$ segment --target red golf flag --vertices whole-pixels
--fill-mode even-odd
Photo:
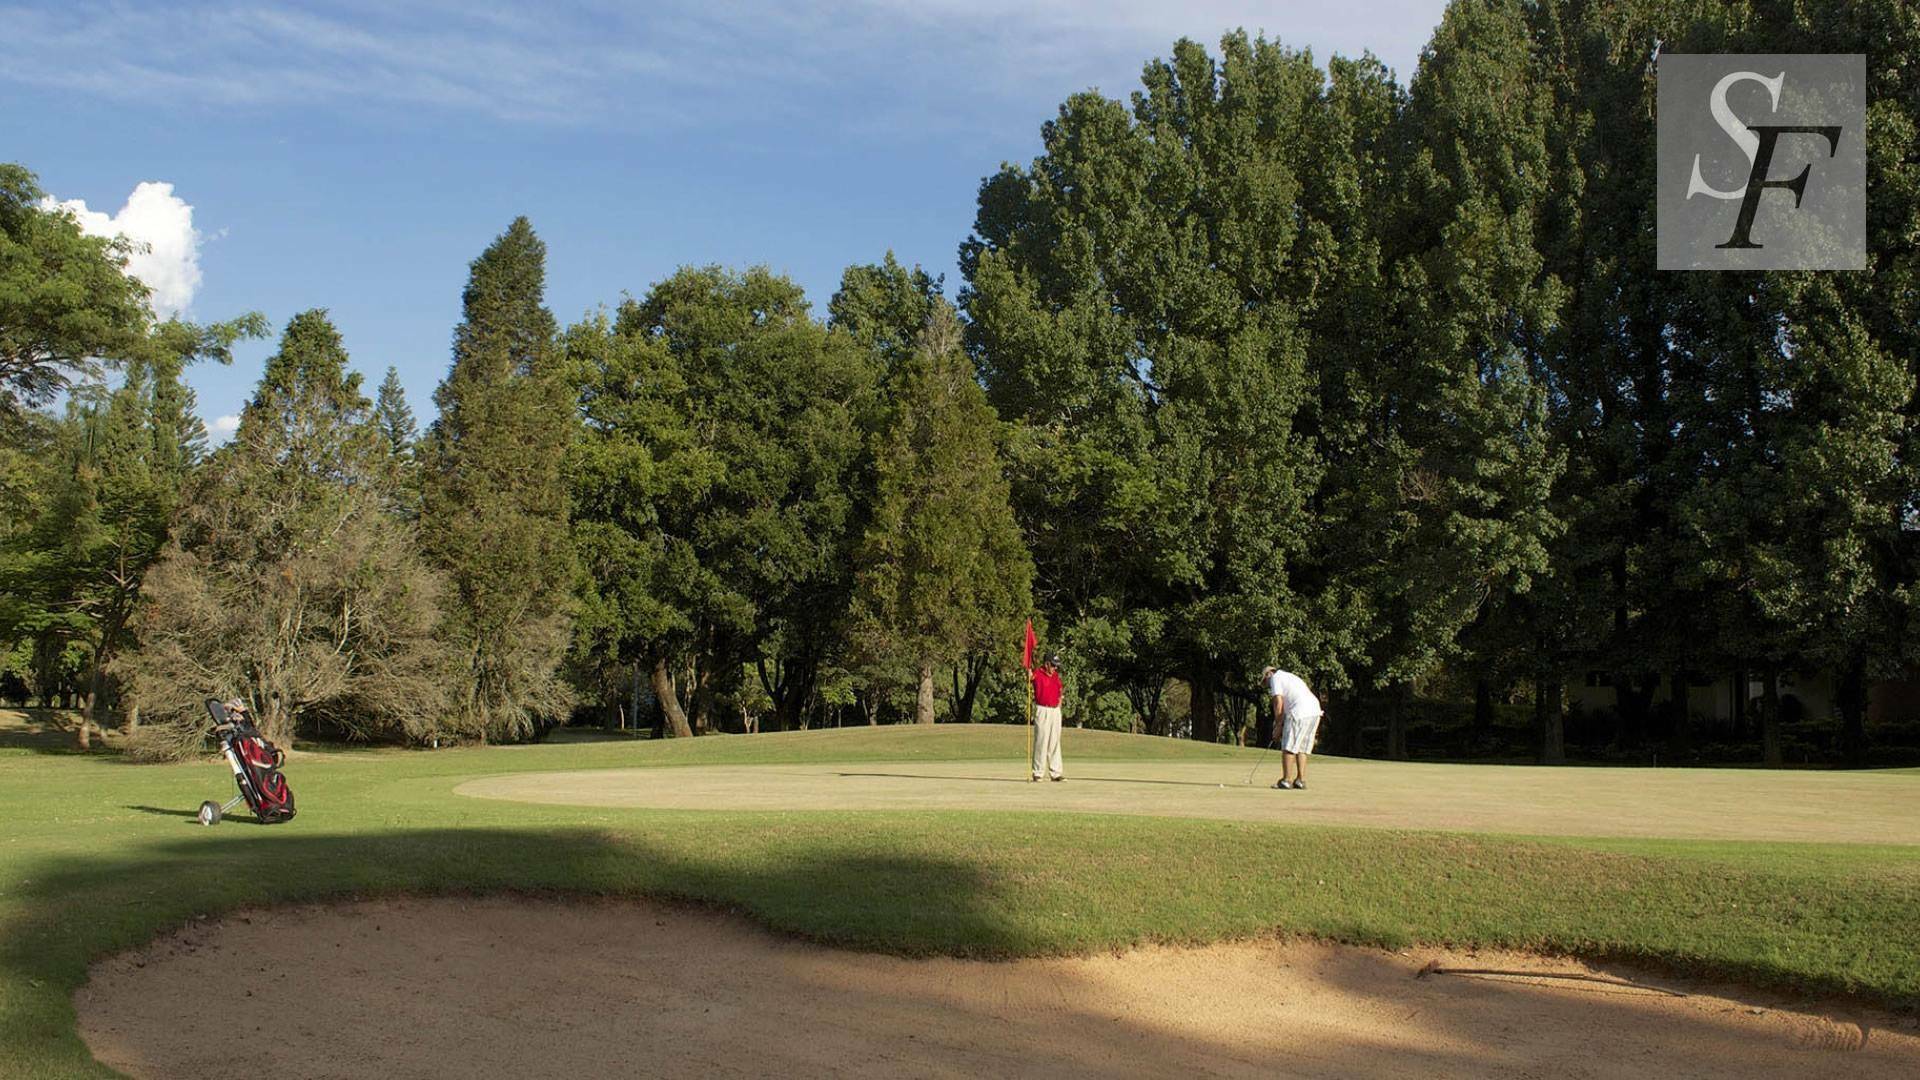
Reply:
[[[1026,623],[1023,647],[1023,658],[1022,662],[1023,668],[1030,672],[1033,668],[1033,660],[1036,644],[1036,638],[1031,620],[1030,618]]]

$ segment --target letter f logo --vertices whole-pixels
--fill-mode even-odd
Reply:
[[[1769,180],[1768,175],[1778,138],[1784,134],[1816,134],[1828,140],[1830,159],[1837,152],[1841,126],[1744,125],[1726,102],[1728,90],[1739,81],[1754,81],[1768,88],[1772,112],[1777,112],[1786,73],[1768,78],[1750,70],[1728,73],[1715,84],[1709,97],[1710,113],[1721,129],[1735,142],[1750,161],[1750,175],[1744,188],[1727,192],[1713,188],[1702,177],[1699,153],[1694,156],[1686,199],[1700,193],[1721,200],[1741,200],[1741,207],[1732,236],[1716,248],[1760,249],[1763,245],[1753,242],[1750,235],[1760,196],[1769,188],[1785,189],[1794,193],[1796,210],[1801,206],[1811,169],[1810,162],[1793,179]]]

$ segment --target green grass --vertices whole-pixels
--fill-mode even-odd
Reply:
[[[500,772],[689,764],[1017,759],[1025,749],[1021,728],[865,729],[659,743],[644,741],[432,752],[368,751],[305,754],[289,764],[302,815],[290,825],[265,829],[243,819],[203,830],[188,818],[201,799],[230,795],[232,784],[221,765],[135,766],[117,759],[0,748],[0,1076],[100,1076],[75,1033],[70,998],[92,960],[198,917],[251,904],[387,893],[516,890],[678,897],[739,911],[771,927],[861,949],[999,957],[1109,949],[1147,941],[1198,942],[1287,931],[1370,945],[1443,944],[1519,947],[1635,961],[1814,994],[1844,994],[1904,1008],[1920,1003],[1920,851],[1910,847],[1504,837],[1114,816],[975,812],[806,812],[650,811],[505,803],[451,795],[460,780]],[[1248,750],[1075,731],[1076,760],[1233,758]],[[182,988],[183,1008],[218,988]]]

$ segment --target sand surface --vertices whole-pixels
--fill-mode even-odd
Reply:
[[[99,964],[76,998],[80,1032],[100,1061],[142,1080],[234,1078],[720,1076],[957,1076],[1668,1077],[1912,1077],[1920,1074],[1920,1037],[1911,1019],[1858,1010],[1804,1010],[1782,1000],[1565,961],[1498,953],[1382,952],[1299,941],[1264,941],[1188,949],[1155,946],[1118,955],[1005,962],[914,960],[841,951],[781,938],[726,915],[634,901],[543,901],[510,898],[385,901],[272,910],[210,920]]]
[[[471,780],[454,789],[462,795],[538,803],[668,809],[887,809],[1054,810],[1547,835],[1920,844],[1920,776],[1870,772],[1506,767],[1316,760],[1305,792],[1272,791],[1279,764],[1262,761],[1251,786],[1247,763],[1079,762],[1069,756],[1067,783],[1028,783],[1023,763],[970,762],[672,767],[508,774]]]

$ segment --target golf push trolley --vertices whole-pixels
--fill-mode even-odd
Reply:
[[[224,804],[206,801],[199,808],[198,819],[205,827],[217,824],[227,812],[243,801],[262,824],[277,824],[295,817],[295,799],[281,770],[285,754],[262,736],[245,712],[230,713],[218,699],[208,698],[204,703],[215,724],[214,731],[223,754],[233,772],[239,794]]]

